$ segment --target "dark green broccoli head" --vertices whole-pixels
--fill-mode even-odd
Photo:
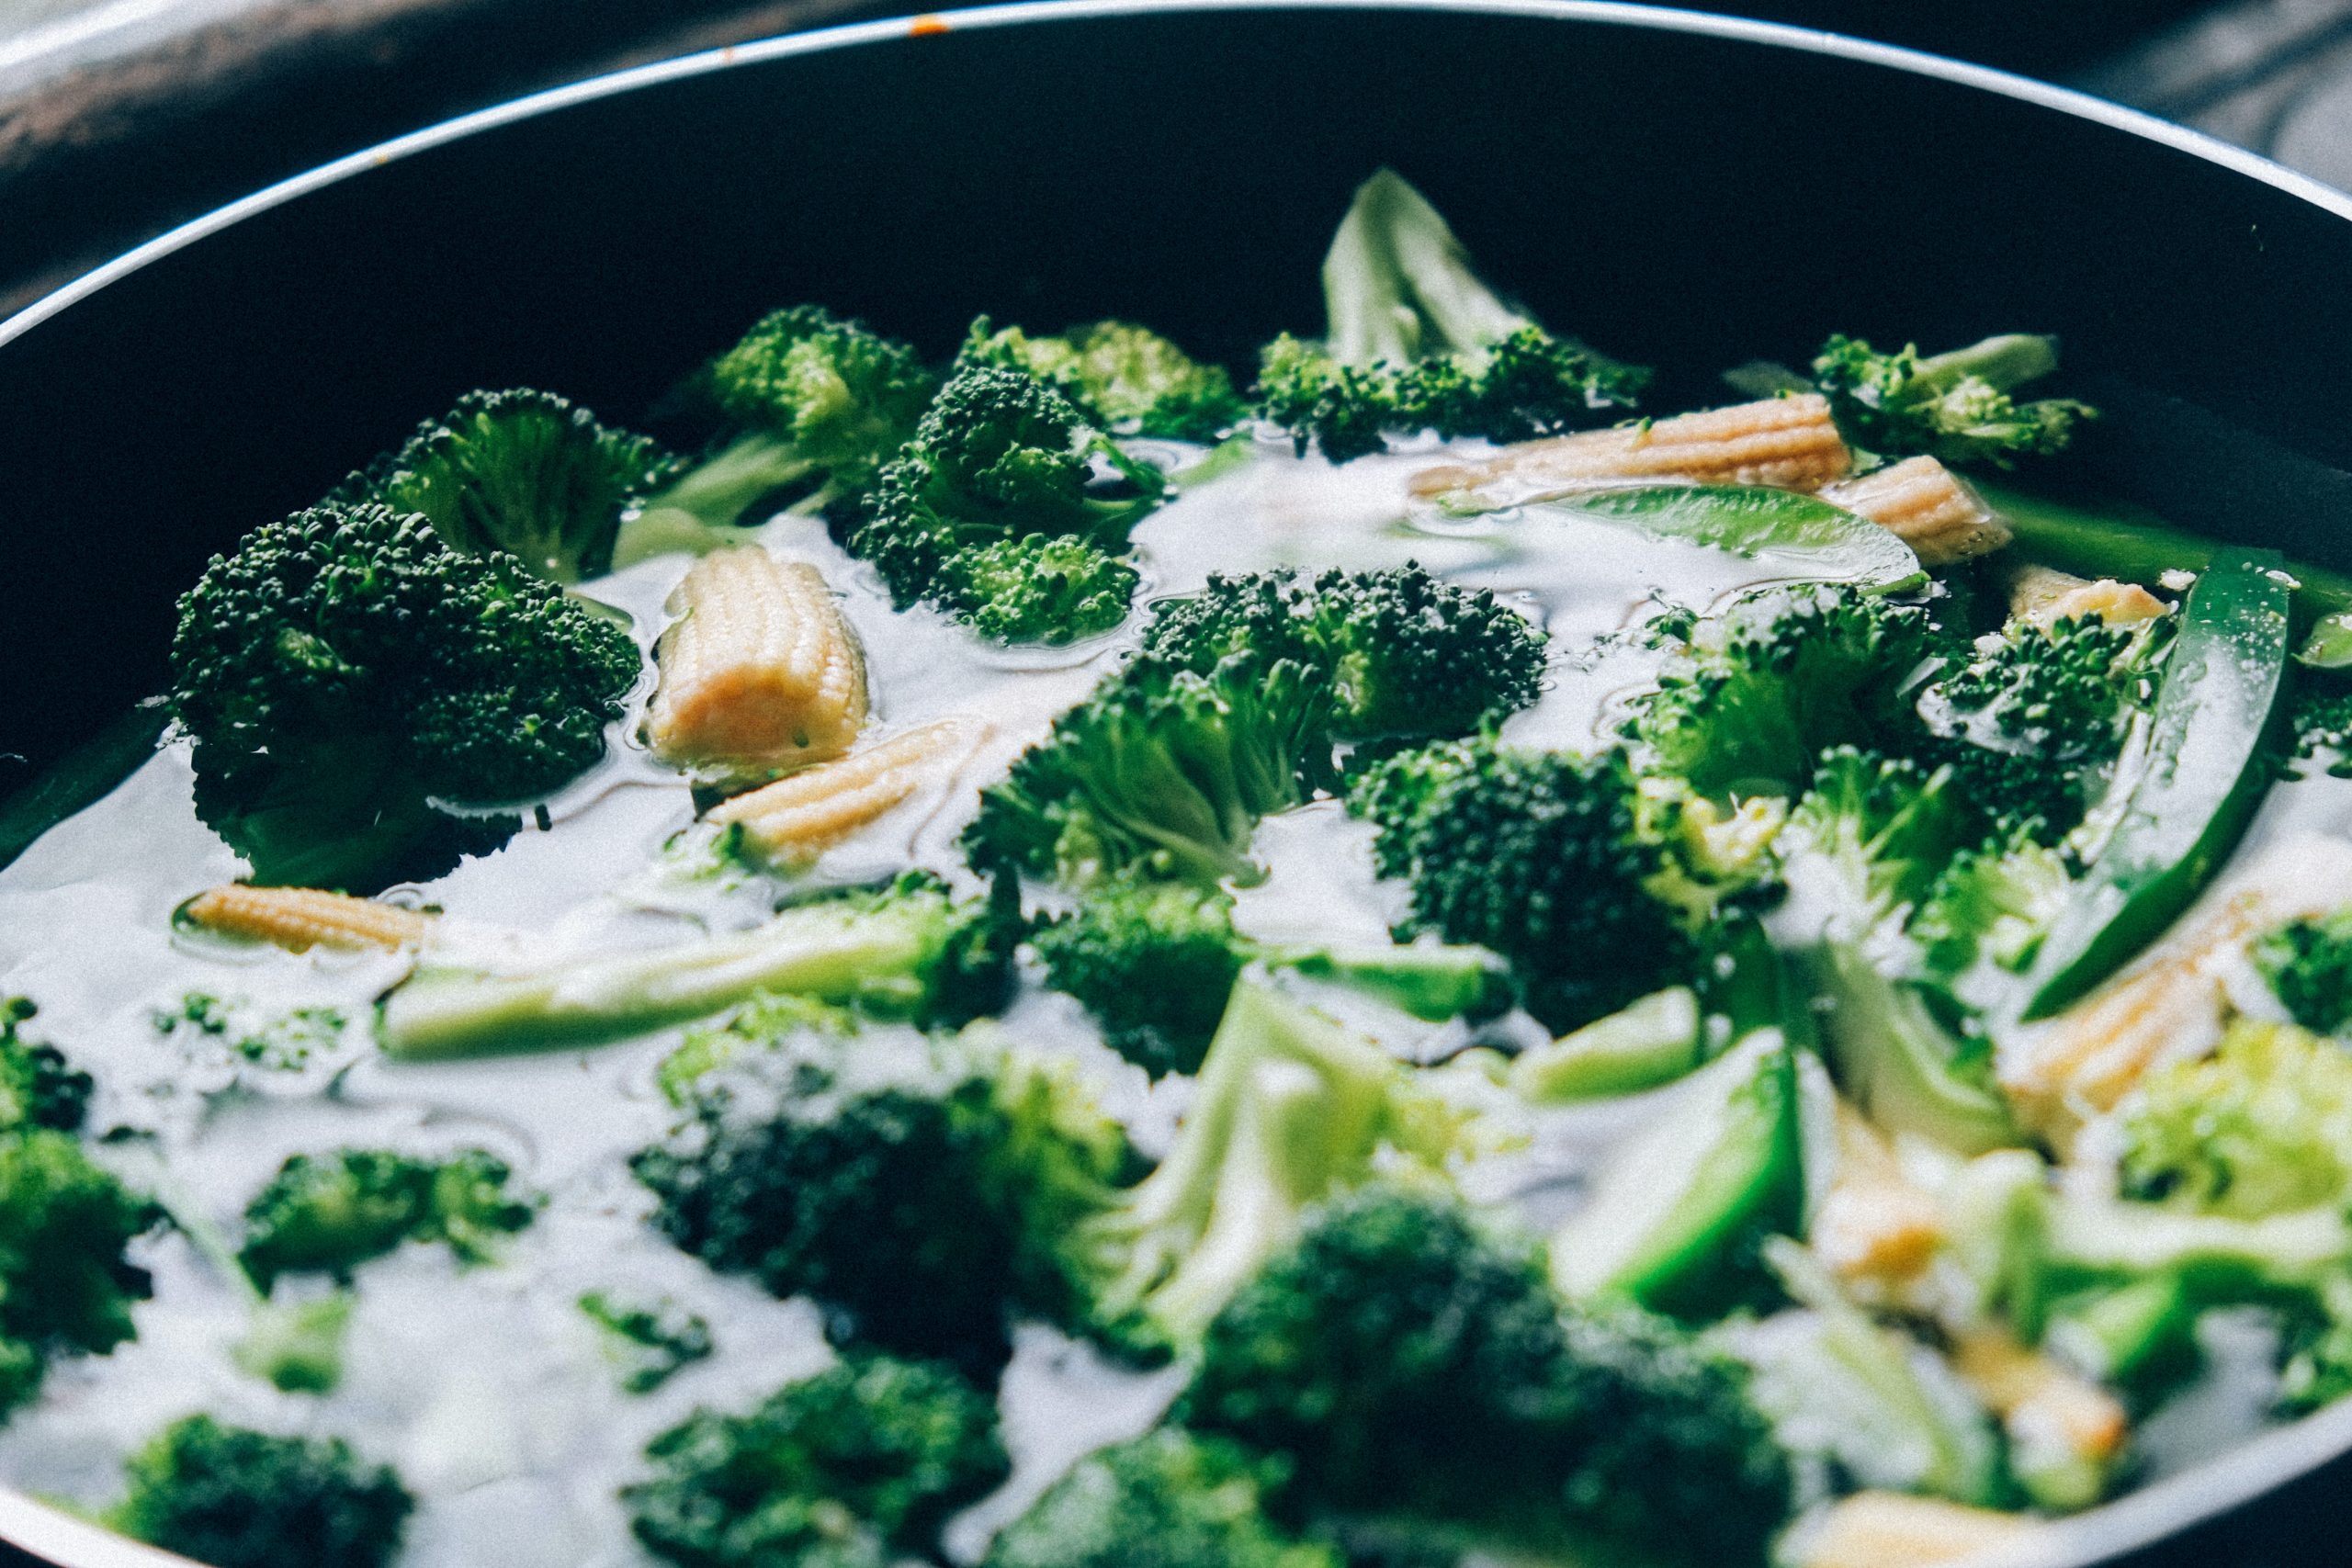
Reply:
[[[811,304],[775,310],[754,324],[735,345],[712,362],[707,374],[711,393],[723,412],[740,426],[785,438],[811,470],[823,469],[843,489],[862,488],[912,432],[939,383],[912,348]]]
[[[1051,986],[1076,998],[1094,1016],[1112,1049],[1154,1074],[1196,1071],[1225,1010],[1227,996],[1246,960],[1231,923],[1231,896],[1200,885],[1117,877],[1091,889],[1074,912],[1040,928],[1032,938]]]
[[[960,840],[972,865],[985,872],[1013,870],[1078,884],[1123,870],[1155,878],[1256,881],[1263,876],[1248,853],[1258,818],[1306,801],[1331,772],[1328,686],[1319,671],[1286,659],[1262,664],[1250,655],[1235,655],[1204,675],[1156,658],[1140,658],[1100,683],[1088,699],[1058,718],[1049,737],[1017,759],[1007,780],[983,790],[981,811]]]
[[[2327,756],[2326,772],[2334,777],[2352,776],[2352,682],[2341,671],[2299,669],[2290,689],[2286,728],[2292,737],[2297,758],[2306,760]]]
[[[939,562],[933,601],[992,641],[1006,643],[1063,643],[1109,632],[1125,620],[1139,578],[1135,567],[1088,538],[1066,535],[1026,535],[954,550]]]
[[[2250,950],[2255,964],[2294,1021],[2306,1029],[2332,1036],[2352,1032],[2352,910],[2325,917],[2292,920],[2261,936]]]
[[[1265,1516],[1261,1501],[1280,1485],[1287,1466],[1227,1440],[1166,1428],[1088,1456],[993,1540],[984,1568],[1340,1568],[1345,1559],[1329,1545],[1300,1540]]]
[[[463,1262],[481,1262],[493,1252],[497,1238],[526,1227],[537,1210],[537,1198],[510,1188],[511,1168],[481,1149],[463,1151],[444,1161],[424,1160],[386,1150],[345,1149],[321,1159],[300,1154],[289,1157],[245,1210],[246,1240],[240,1256],[250,1275],[266,1292],[284,1272],[324,1272],[346,1280],[356,1265],[389,1254],[407,1240],[445,1244]]]
[[[0,1409],[12,1408],[35,1393],[47,1355],[63,1351],[103,1353],[134,1337],[130,1307],[152,1294],[149,1275],[125,1258],[125,1247],[162,1217],[153,1203],[129,1191],[112,1174],[94,1164],[73,1135],[58,1131],[30,1128],[0,1138]]]
[[[2057,369],[2056,340],[2025,333],[1996,336],[1959,350],[1923,358],[1912,344],[1894,353],[1879,354],[1864,340],[1839,335],[1830,337],[1813,365],[1815,384],[1828,397],[1841,430],[1858,446],[1886,457],[1926,453],[1949,463],[1987,462],[2007,469],[2019,456],[2054,455],[2070,445],[2076,423],[2097,416],[2089,406],[2066,398],[2018,402],[2011,390]]]
[[[1317,345],[1284,333],[1263,348],[1253,396],[1260,416],[1292,434],[1295,451],[1302,457],[1312,447],[1335,464],[1384,451],[1388,431],[1419,430],[1412,411],[1402,406],[1394,377],[1382,370],[1344,367]]]
[[[208,1415],[196,1415],[171,1425],[126,1462],[130,1495],[108,1517],[117,1529],[152,1544],[220,1568],[385,1568],[398,1552],[413,1500],[393,1470],[362,1461],[342,1439],[318,1440],[272,1435],[221,1424]]]
[[[1166,338],[1138,325],[1109,320],[1073,329],[1058,336],[1034,336],[1014,326],[996,331],[987,317],[975,321],[962,353],[963,360],[1010,366],[1046,381],[1083,411],[1091,422],[1105,431],[1193,441],[1212,441],[1240,422],[1249,412],[1223,367],[1194,361]]]
[[[0,1132],[33,1126],[72,1133],[81,1128],[95,1085],[89,1074],[73,1068],[56,1046],[27,1037],[21,1027],[38,1012],[34,1002],[24,997],[0,997]]]
[[[589,613],[502,551],[472,557],[448,547],[424,520],[374,505],[318,507],[254,531],[229,557],[216,557],[183,600],[173,650],[173,715],[195,741],[198,810],[252,863],[256,880],[374,890],[395,879],[438,874],[466,852],[492,848],[514,829],[514,818],[455,815],[442,802],[505,804],[552,792],[604,755],[605,729],[642,667],[638,649],[623,629]]]
[[[876,1568],[935,1551],[940,1528],[953,1513],[1001,1483],[1009,1470],[991,1400],[948,1367],[857,1354],[817,1376],[788,1385],[741,1416],[703,1410],[654,1439],[647,1450],[656,1474],[622,1492],[638,1538],[649,1550],[687,1568]]]
[[[1643,833],[1634,780],[1621,751],[1589,757],[1515,750],[1482,741],[1402,754],[1379,765],[1358,787],[1356,802],[1376,823],[1375,858],[1411,879],[1413,929],[1489,949],[1512,962],[1529,1010],[1556,1032],[1575,1028],[1686,976],[1694,952],[1677,908],[1651,890],[1672,867],[1667,849]]]
[[[501,550],[518,558],[526,569],[554,582],[571,583],[609,570],[621,511],[674,478],[682,466],[649,438],[603,425],[586,410],[548,392],[520,389],[469,392],[447,415],[423,423],[404,446],[352,477],[329,500],[349,507],[379,502],[400,514],[422,513],[447,546],[476,556]]]
[[[822,1306],[835,1341],[954,1362],[978,1377],[992,1377],[1009,1353],[1009,1314],[1022,1312],[1078,1326],[1085,1316],[1087,1262],[1071,1252],[1077,1222],[1110,1202],[1131,1158],[1124,1135],[1065,1075],[1020,1057],[942,1046],[940,1058],[888,1074],[870,1050],[825,1057],[778,1053],[746,1064],[746,1070],[703,1095],[691,1120],[666,1142],[639,1153],[631,1168],[659,1201],[654,1223],[673,1243],[722,1271],[749,1274],[780,1296],[808,1294]]]

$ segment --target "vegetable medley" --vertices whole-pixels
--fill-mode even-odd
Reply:
[[[1048,334],[982,317],[946,363],[813,304],[775,310],[664,400],[658,442],[541,390],[474,391],[309,509],[254,529],[184,594],[157,754],[0,878],[0,1476],[218,1568],[646,1562],[696,1568],[1403,1568],[1458,1562],[1894,1568],[1956,1561],[2202,1460],[2352,1390],[2352,915],[2346,905],[2352,585],[2084,499],[2069,453],[2098,411],[2035,390],[2059,369],[2052,339],[2013,333],[1931,355],[1831,335],[1810,366],[1741,365],[1721,407],[1655,408],[1649,372],[1550,329],[1498,294],[1422,195],[1385,170],[1358,190],[1324,262],[1325,332],[1267,344],[1252,383],[1123,321]]]

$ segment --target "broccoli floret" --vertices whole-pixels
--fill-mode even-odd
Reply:
[[[38,1014],[35,1003],[24,997],[0,997],[0,1132],[40,1127],[69,1133],[81,1129],[95,1086],[89,1074],[74,1068],[55,1045],[28,1038],[21,1027]]]
[[[1330,685],[1333,736],[1342,739],[1459,735],[1500,719],[1536,700],[1544,666],[1544,634],[1487,591],[1459,588],[1410,563],[1402,569],[1351,574],[1332,570],[1308,581],[1291,572],[1210,578],[1204,593],[1163,604],[1145,632],[1144,649],[1205,675],[1233,653],[1250,653],[1267,664],[1285,657],[1327,672]]]
[[[603,1330],[620,1367],[622,1386],[628,1393],[650,1393],[685,1367],[711,1356],[716,1346],[708,1321],[665,1298],[652,1302],[621,1300],[602,1292],[591,1292],[579,1298],[580,1310]]]
[[[328,1156],[291,1156],[245,1210],[246,1240],[239,1256],[250,1276],[266,1293],[285,1272],[324,1272],[346,1282],[356,1265],[387,1255],[407,1240],[446,1244],[461,1262],[481,1262],[493,1254],[499,1237],[527,1226],[537,1211],[537,1197],[509,1189],[513,1172],[505,1163],[480,1149],[463,1151],[444,1161],[424,1160],[385,1150],[345,1149]]]
[[[656,1084],[673,1106],[688,1107],[703,1081],[751,1055],[807,1035],[844,1039],[860,1026],[857,1014],[845,1008],[789,994],[763,993],[755,996],[724,1021],[689,1031],[681,1043],[665,1057],[656,1070]]]
[[[1034,336],[1014,326],[996,331],[986,316],[975,321],[963,351],[964,360],[1005,365],[1024,371],[1053,386],[1083,412],[1091,423],[1110,433],[1211,442],[1242,421],[1249,412],[1223,367],[1193,360],[1170,341],[1139,325],[1109,320],[1072,329],[1057,337]]]
[[[1065,1071],[1012,1051],[963,1041],[940,1043],[908,1061],[865,1039],[847,1051],[820,1040],[763,1053],[711,1083],[683,1128],[634,1157],[631,1169],[659,1200],[655,1225],[675,1244],[719,1270],[752,1275],[777,1295],[814,1297],[836,1342],[954,1361],[978,1376],[992,1376],[1009,1353],[1008,1315],[1018,1312],[1086,1328],[1089,1264],[1074,1235],[1080,1221],[1113,1203],[1133,1157],[1121,1131]]]
[[[1964,348],[1922,358],[1912,344],[1892,354],[1877,354],[1866,341],[1839,335],[1829,338],[1813,365],[1815,383],[1830,400],[1835,416],[1850,441],[1870,452],[1888,456],[1928,454],[1949,463],[1987,462],[2003,468],[2012,468],[2018,456],[2051,456],[2066,448],[2079,422],[2097,417],[2097,411],[2075,400],[2051,399],[2019,403],[2009,395],[2015,389],[2054,372],[2058,362],[2054,338],[2017,333],[1992,337]]]
[[[1395,171],[1383,168],[1359,187],[1322,268],[1329,331],[1319,345],[1283,334],[1263,351],[1256,393],[1261,415],[1289,432],[1302,455],[1312,444],[1334,463],[1381,451],[1385,437],[1432,429],[1448,437],[1476,435],[1508,443],[1605,423],[1633,407],[1650,378],[1648,372],[1614,362],[1574,340],[1555,337],[1497,296],[1476,274],[1464,249],[1436,209]]]
[[[2143,1084],[2123,1121],[2122,1176],[2126,1192],[2135,1198],[2247,1219],[2343,1201],[2352,1195],[2352,1052],[2293,1026],[2240,1021],[2211,1057],[2163,1068]]]
[[[38,1390],[48,1357],[74,1350],[100,1355],[134,1337],[130,1307],[152,1294],[149,1274],[126,1259],[125,1247],[161,1219],[160,1210],[91,1161],[72,1134],[29,1126],[0,1137],[0,1412],[19,1405]]]
[[[305,1301],[261,1303],[254,1310],[248,1332],[232,1349],[232,1358],[241,1369],[287,1393],[328,1393],[339,1384],[343,1371],[344,1342],[356,1299],[349,1292],[338,1291],[331,1294]]]
[[[1981,963],[2015,975],[2027,969],[2049,924],[2063,908],[2073,886],[2065,861],[2057,852],[2037,841],[2034,829],[2027,826],[1958,854],[1944,867],[1919,903],[1909,928],[1928,975],[1955,983]]]
[[[1087,538],[1066,535],[1026,535],[959,550],[950,557],[935,584],[933,602],[991,640],[1006,643],[1067,641],[1111,631],[1125,619],[1140,576],[1132,565]]]
[[[1233,897],[1217,888],[1121,876],[1089,888],[1074,913],[1042,926],[1032,938],[1051,986],[1078,998],[1098,1021],[1111,1047],[1152,1073],[1196,1071],[1216,1029],[1234,981],[1252,959],[1366,991],[1419,1016],[1442,1021],[1467,1011],[1483,1016],[1508,1005],[1509,987],[1498,959],[1481,949],[1262,943],[1242,936],[1232,926]]]
[[[702,1410],[654,1439],[646,1451],[657,1473],[621,1492],[639,1540],[650,1551],[687,1568],[874,1568],[934,1551],[940,1528],[957,1508],[992,1489],[1010,1471],[990,1401],[950,1368],[861,1354],[811,1378],[786,1386],[741,1416]]]
[[[1009,572],[1003,551],[973,558],[984,547],[1036,536],[1075,538],[1106,558],[1125,553],[1128,531],[1166,492],[1159,471],[1125,457],[1067,398],[1025,371],[967,360],[948,379],[899,457],[881,471],[876,490],[843,532],[845,547],[876,565],[900,607],[924,600],[969,621],[984,598],[975,574],[995,582]],[[1088,613],[1088,622],[1046,626],[1035,640],[1058,642],[1102,629],[1096,600],[1114,574],[1096,567],[1085,576],[1086,592],[1062,592],[1045,598]],[[1025,600],[999,617],[1029,632],[1039,605]],[[1092,481],[1098,461],[1118,477],[1126,494],[1103,494]]]
[[[1767,591],[1742,598],[1725,612],[1697,621],[1684,645],[1671,654],[1656,690],[1640,698],[1626,728],[1645,769],[1685,779],[1701,795],[1794,794],[1805,786],[1815,760],[1829,746],[1858,745],[1906,753],[1924,731],[1910,702],[1908,683],[1936,646],[1938,635],[1927,611],[1848,586],[1824,585]]]
[[[1047,739],[1015,760],[1009,778],[982,791],[982,807],[960,840],[972,865],[985,874],[1011,869],[1078,885],[1125,869],[1154,877],[1254,883],[1264,874],[1249,857],[1250,837],[1261,817],[1304,803],[1331,773],[1328,688],[1320,672],[1283,658],[1268,664],[1237,654],[1204,676],[1158,659],[1139,659],[1102,681],[1085,701],[1058,718]]]
[[[200,1040],[212,1043],[228,1057],[272,1071],[297,1072],[307,1066],[314,1054],[333,1050],[340,1042],[347,1021],[338,1010],[321,1007],[298,1008],[254,1021],[245,1007],[206,993],[186,993],[177,1010],[153,1010],[150,1018],[158,1033],[169,1036],[185,1029]]]
[[[172,1424],[126,1462],[129,1495],[108,1517],[113,1526],[144,1541],[220,1568],[386,1568],[399,1549],[414,1500],[391,1468],[366,1463],[340,1438],[319,1440],[277,1436],[222,1424],[208,1415],[195,1415]]]
[[[2250,949],[2255,964],[2296,1023],[2322,1034],[2352,1033],[2352,909],[2318,919],[2295,919],[2262,935]]]
[[[1166,1428],[1086,1457],[994,1540],[983,1568],[1342,1568],[1344,1559],[1328,1544],[1299,1539],[1267,1517],[1261,1505],[1284,1479],[1286,1466],[1227,1440]]]
[[[1689,976],[1696,952],[1679,907],[1653,890],[1675,870],[1666,845],[1645,834],[1635,780],[1620,750],[1591,757],[1519,750],[1483,741],[1393,757],[1370,774],[1353,798],[1379,828],[1374,852],[1383,871],[1402,871],[1411,882],[1411,930],[1497,952],[1513,964],[1527,1009],[1556,1033],[1578,1027]]]
[[[1125,1325],[1136,1341],[1188,1346],[1259,1266],[1291,1242],[1308,1206],[1398,1163],[1434,1171],[1469,1141],[1470,1122],[1383,1051],[1259,981],[1238,983],[1203,1064],[1194,1098],[1174,1149],[1118,1208],[1090,1223],[1087,1241],[1104,1266],[1097,1309],[1103,1321]]]
[[[2296,758],[2303,761],[2327,755],[2326,772],[2334,777],[2352,776],[2352,682],[2346,682],[2339,671],[2306,670],[2299,670],[2290,691],[2287,730],[2293,738]]]
[[[373,891],[395,880],[438,875],[466,852],[496,847],[519,825],[513,815],[462,815],[444,804],[504,806],[555,790],[604,756],[606,728],[642,667],[639,650],[621,627],[593,615],[504,552],[470,556],[449,547],[424,520],[378,505],[328,505],[255,530],[182,597],[173,650],[172,713],[194,742],[198,811],[266,882]]]
[[[469,392],[447,415],[423,423],[404,446],[352,476],[328,500],[347,507],[379,502],[399,514],[422,513],[444,544],[469,554],[508,553],[542,578],[567,585],[610,570],[621,512],[674,477],[680,463],[649,438],[603,425],[590,412],[548,392],[522,389]]]
[[[1983,829],[1956,795],[1951,769],[1927,769],[1907,758],[1885,758],[1848,745],[1825,750],[1812,772],[1812,785],[1792,810],[1777,843],[1792,894],[1781,929],[1792,937],[1830,936],[1857,941],[1885,924],[1898,929],[1935,886],[1958,852],[1974,845]]]
[[[1290,1497],[1311,1511],[1419,1515],[1540,1549],[1612,1548],[1670,1562],[1757,1563],[1789,1507],[1786,1464],[1746,1396],[1743,1374],[1668,1325],[1632,1312],[1564,1316],[1537,1259],[1485,1235],[1456,1204],[1444,1200],[1375,1188],[1329,1204],[1292,1247],[1247,1284],[1208,1328],[1198,1372],[1178,1408],[1191,1425],[1288,1456],[1297,1465]]]

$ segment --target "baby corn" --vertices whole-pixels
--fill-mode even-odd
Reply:
[[[2062,621],[2095,615],[2110,625],[2133,625],[2166,615],[2166,605],[2143,587],[2112,579],[2088,580],[2041,566],[2029,566],[2016,574],[2009,583],[2010,615],[2038,626],[2049,626]]]
[[[966,751],[984,735],[984,727],[970,720],[946,719],[922,726],[838,760],[821,763],[720,804],[707,818],[717,825],[740,827],[742,845],[759,859],[785,867],[804,865],[913,795],[939,760],[956,751]]]
[[[2044,1354],[2018,1343],[2006,1329],[1984,1328],[1960,1335],[1953,1344],[1953,1368],[2002,1422],[2011,1442],[2012,1464],[2038,1502],[2067,1509],[2088,1506],[2099,1499],[2109,1465],[2119,1455],[2128,1433],[2128,1417],[2120,1403],[2109,1393]]]
[[[696,561],[670,600],[675,618],[656,649],[662,680],[648,712],[647,733],[656,756],[673,765],[728,777],[759,776],[845,753],[867,718],[867,699],[863,651],[820,575],[808,564],[778,562],[756,546],[718,551]]]
[[[298,953],[315,946],[341,949],[395,949],[423,942],[432,919],[421,912],[393,905],[314,889],[231,884],[206,890],[183,907],[184,918],[203,928],[225,935],[266,942]]]
[[[1803,1531],[1787,1555],[1798,1568],[1925,1568],[1961,1562],[2020,1540],[2035,1526],[2030,1518],[1935,1499],[1881,1492],[1862,1492],[1836,1502]]]
[[[1813,1223],[1811,1244],[1817,1256],[1844,1281],[1894,1286],[1919,1273],[1943,1243],[1945,1232],[1943,1215],[1934,1201],[1907,1179],[1883,1136],[1858,1112],[1841,1100],[1837,1107],[1838,1168]]]
[[[1415,477],[1411,488],[1424,498],[1468,491],[1501,505],[1600,484],[1647,480],[1757,486],[1811,491],[1846,476],[1851,469],[1851,455],[1835,425],[1825,397],[1804,394],[1514,445],[1486,462],[1434,468]]]
[[[1911,547],[1924,567],[1937,568],[1997,551],[2011,542],[2012,531],[1969,486],[1934,457],[1922,456],[1830,485],[1821,492],[1825,500],[1888,528]]]

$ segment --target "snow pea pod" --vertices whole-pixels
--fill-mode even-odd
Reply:
[[[1792,578],[1856,581],[1884,592],[1912,588],[1925,581],[1925,573],[1914,551],[1891,531],[1814,496],[1763,487],[1668,485],[1597,489],[1529,502],[1527,510],[1568,513],[1627,527],[1654,538],[1679,540],[1744,555]]]
[[[2140,766],[2119,766],[2113,789],[2131,791],[2116,826],[2050,932],[2029,976],[2025,1018],[2046,1017],[2086,993],[2145,945],[2186,908],[2233,849],[2266,792],[2269,776],[2264,744],[2288,659],[2290,581],[2274,552],[2216,554],[2189,595],[2157,697]]]

